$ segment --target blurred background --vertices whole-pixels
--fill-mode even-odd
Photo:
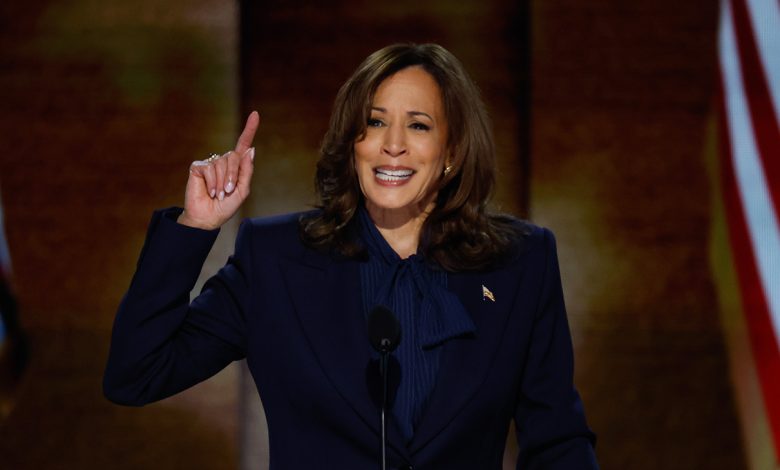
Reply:
[[[777,311],[778,271],[777,220],[743,209],[739,188],[774,187],[770,208],[780,205],[778,114],[764,94],[780,88],[775,58],[762,67],[763,32],[780,7],[776,0],[632,0],[493,0],[368,2],[339,0],[319,4],[301,1],[135,0],[115,3],[90,0],[7,1],[0,3],[0,182],[5,239],[0,238],[0,469],[116,468],[261,469],[268,465],[262,406],[242,365],[232,365],[212,379],[177,396],[137,410],[112,405],[102,397],[101,382],[114,312],[131,278],[151,211],[182,203],[189,162],[231,148],[247,114],[257,108],[261,116],[253,190],[242,217],[307,209],[314,201],[312,187],[315,160],[337,89],[367,54],[395,41],[439,42],[460,58],[480,87],[488,105],[498,144],[500,177],[494,205],[555,231],[576,355],[576,379],[592,429],[599,435],[597,453],[603,469],[776,469],[780,415],[780,364],[770,311]],[[748,101],[766,104],[750,110],[766,175],[750,184],[732,161],[751,140],[733,133],[732,106],[726,45],[741,53]],[[236,220],[223,230],[203,274],[213,273],[231,254]],[[505,468],[512,468],[516,445],[509,438]],[[762,24],[751,23],[757,4],[767,9]],[[769,252],[750,248],[757,238]]]

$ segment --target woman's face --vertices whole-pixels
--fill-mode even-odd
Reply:
[[[383,81],[377,89],[373,99],[365,137],[354,144],[355,165],[361,189],[366,199],[367,207],[373,216],[378,211],[391,211],[415,216],[426,210],[433,202],[431,190],[442,175],[445,163],[448,126],[443,108],[440,90],[434,78],[421,67],[415,66],[401,70]]]

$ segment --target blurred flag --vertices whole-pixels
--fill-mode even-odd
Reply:
[[[780,101],[780,0],[722,0],[718,44],[720,72],[720,157],[721,179],[729,238],[750,347],[757,374],[776,461],[780,455],[780,319],[780,230],[778,223],[780,204]]]
[[[13,307],[13,302],[10,285],[11,261],[9,252],[5,236],[2,201],[0,201],[0,353],[4,352],[7,334],[7,322],[6,318],[12,314],[8,310]]]
[[[26,338],[21,329],[18,321],[16,300],[11,285],[11,262],[5,237],[2,204],[0,200],[0,420],[8,414],[14,402],[14,393],[27,361],[28,349]]]

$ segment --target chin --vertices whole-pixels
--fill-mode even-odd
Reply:
[[[421,201],[412,199],[403,200],[393,199],[372,199],[366,198],[366,206],[380,210],[391,211],[422,212],[424,205]]]

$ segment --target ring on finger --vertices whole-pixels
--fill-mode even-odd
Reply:
[[[205,162],[210,163],[211,163],[218,159],[221,155],[214,153],[213,153],[209,155],[209,157],[204,160]]]

